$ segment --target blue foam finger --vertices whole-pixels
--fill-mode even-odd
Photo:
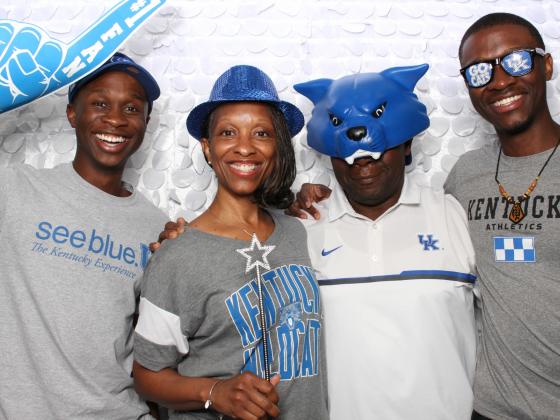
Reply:
[[[6,47],[10,50],[18,51],[21,50],[27,51],[34,55],[38,49],[41,41],[44,37],[42,32],[39,28],[28,26],[30,27],[24,27],[18,30],[13,38],[11,43]],[[7,53],[11,53],[8,50]]]
[[[51,38],[40,28],[29,24],[5,20],[0,22],[0,113],[10,111],[62,88],[88,75],[105,62],[154,12],[164,4],[167,0],[122,0],[68,45]]]
[[[0,51],[3,51],[4,46],[8,44],[11,40],[13,36],[14,32],[14,28],[12,24],[8,22],[0,20]]]
[[[0,21],[0,68],[4,61],[4,57],[7,52],[7,47],[11,42],[14,35],[14,26],[9,23],[4,21]]]
[[[46,35],[40,28],[19,22],[10,22],[3,21],[1,26],[6,36],[6,41],[0,63],[0,112],[17,107],[42,95],[45,91],[48,83],[45,79],[45,72],[38,65],[34,56]],[[12,32],[11,38],[7,41],[7,33]]]
[[[12,88],[17,92],[14,96],[14,103],[20,103],[30,97],[34,98],[42,95],[47,88],[48,82],[48,75],[38,65],[34,57],[27,51],[21,51],[10,60],[8,64],[8,73],[11,81],[20,81],[25,80],[25,83],[13,84]]]
[[[48,41],[43,44],[35,56],[35,59],[38,65],[50,76],[57,71],[63,60],[64,52],[59,43]]]
[[[69,45],[65,60],[59,72],[57,72],[56,79],[60,81],[62,86],[86,76],[101,65],[116,52],[120,45],[137,30],[140,26],[151,14],[165,3],[165,0],[148,0],[140,2],[136,0],[127,0],[118,4],[105,15],[79,36]]]

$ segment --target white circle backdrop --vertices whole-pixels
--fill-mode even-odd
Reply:
[[[256,0],[252,1],[168,0],[166,4],[124,44],[121,50],[149,69],[160,83],[162,95],[155,105],[144,144],[128,163],[125,178],[172,218],[182,215],[190,220],[205,209],[215,193],[216,182],[211,170],[206,164],[197,141],[189,136],[185,127],[186,116],[193,107],[207,98],[213,82],[226,68],[236,64],[254,64],[269,74],[278,88],[281,98],[297,104],[309,118],[312,103],[292,89],[293,84],[321,77],[335,78],[358,72],[380,71],[388,67],[429,63],[431,68],[417,86],[416,92],[429,109],[431,127],[413,141],[413,163],[408,169],[410,177],[419,184],[440,188],[458,157],[466,151],[479,147],[495,138],[493,129],[474,112],[458,69],[457,49],[461,37],[466,28],[480,16],[495,11],[513,12],[530,20],[542,33],[548,51],[560,62],[560,0],[458,0],[454,1],[352,0]],[[66,91],[62,90],[13,112],[0,115],[0,167],[25,162],[37,167],[50,167],[72,160],[75,152],[75,138],[65,116]],[[116,0],[4,0],[0,6],[0,19],[10,19],[36,24],[55,38],[68,43],[115,4]],[[329,160],[307,148],[304,130],[294,139],[298,168],[295,190],[304,182],[333,183]],[[548,99],[554,119],[560,112],[556,65],[553,79],[548,86]]]

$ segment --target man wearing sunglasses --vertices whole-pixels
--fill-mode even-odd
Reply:
[[[552,78],[553,58],[547,53],[541,36],[532,24],[516,15],[504,13],[495,13],[480,18],[466,31],[459,48],[461,70],[473,105],[480,115],[494,126],[498,141],[491,145],[462,155],[445,184],[446,191],[456,197],[468,213],[469,228],[476,253],[481,297],[481,329],[474,389],[475,401],[473,419],[551,419],[560,416],[560,259],[558,255],[560,239],[560,151],[556,152],[560,139],[560,127],[553,120],[546,101],[546,82]]]

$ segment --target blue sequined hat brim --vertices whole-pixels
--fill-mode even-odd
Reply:
[[[226,103],[247,102],[259,102],[273,105],[283,113],[292,137],[301,131],[304,125],[304,117],[300,110],[293,104],[280,100],[275,86],[269,76],[257,67],[246,65],[237,65],[228,69],[216,79],[207,101],[195,107],[188,116],[186,123],[189,133],[198,140],[202,139],[204,126],[211,112],[219,106]]]
[[[233,100],[221,100],[204,102],[195,107],[189,114],[186,123],[188,131],[193,137],[199,140],[203,137],[203,127],[210,114],[219,106],[227,103],[244,102],[259,102],[271,104],[279,109],[283,114],[286,120],[292,138],[301,131],[305,123],[303,114],[296,106],[288,102],[271,99],[260,99],[253,97],[252,98]]]

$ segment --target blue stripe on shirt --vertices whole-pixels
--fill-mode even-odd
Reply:
[[[378,276],[357,277],[351,278],[326,279],[318,280],[320,286],[338,285],[345,284],[358,284],[389,281],[412,280],[443,280],[461,282],[474,284],[476,280],[476,276],[472,274],[441,270],[407,270],[409,271],[404,271],[399,274],[394,274]]]

